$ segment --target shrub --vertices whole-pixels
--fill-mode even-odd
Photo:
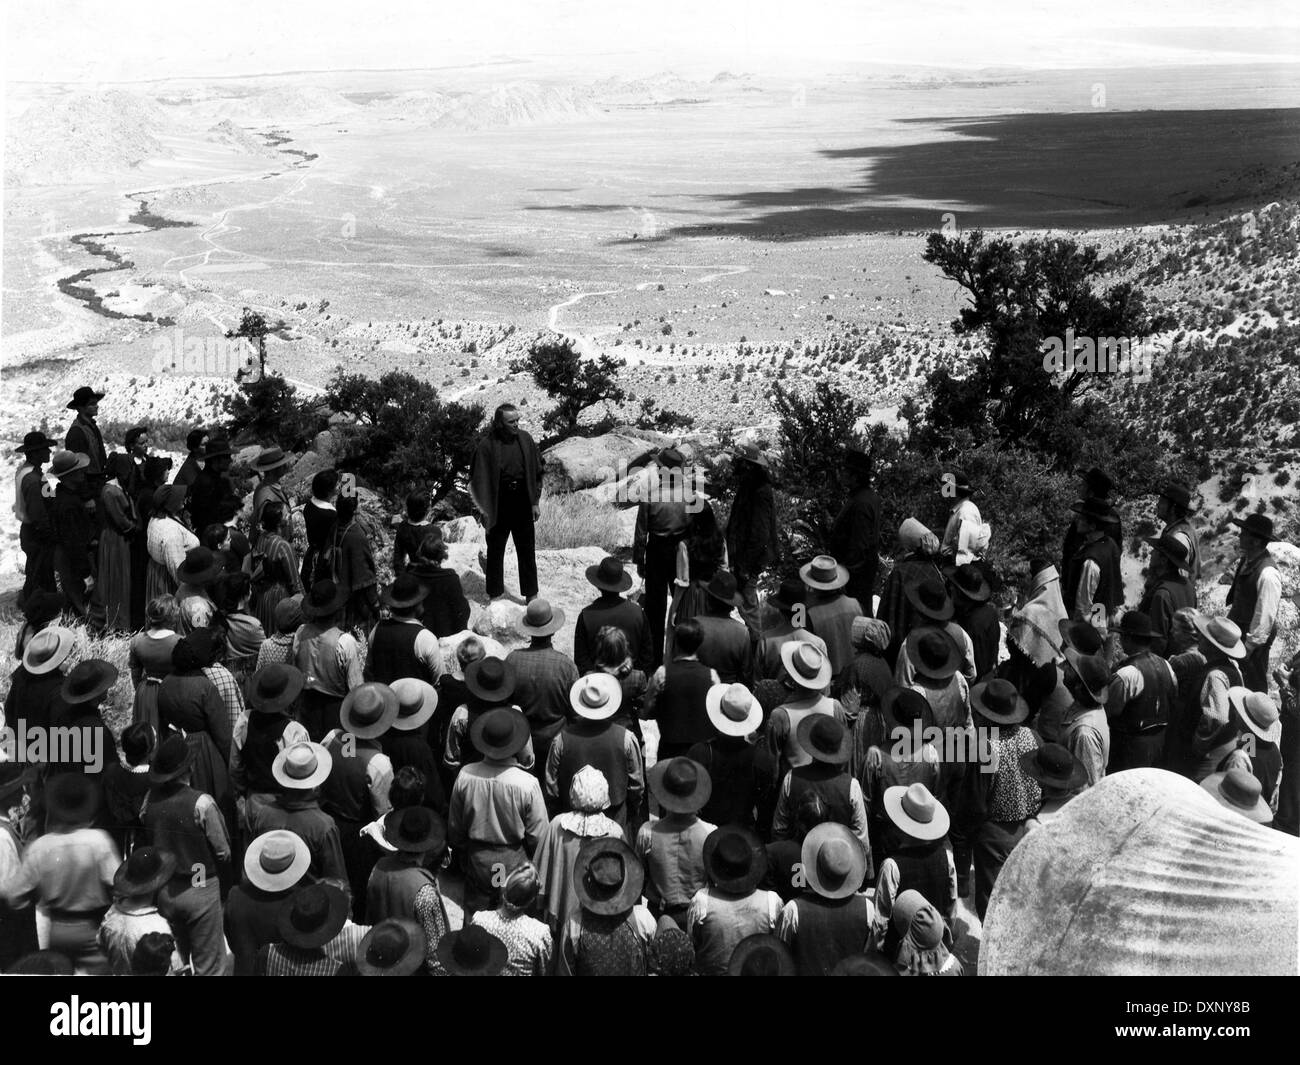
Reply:
[[[556,406],[543,417],[542,426],[551,435],[538,443],[543,449],[563,439],[580,434],[579,420],[584,411],[599,404],[619,404],[627,395],[616,379],[627,363],[603,353],[597,360],[584,360],[567,339],[560,342],[538,342],[531,347],[526,357],[512,360],[510,371],[529,373],[546,394],[557,401]],[[596,435],[611,428],[616,422],[607,412],[602,419],[581,428],[581,435]]]
[[[287,451],[300,451],[306,448],[316,434],[328,426],[328,415],[321,410],[319,401],[299,397],[296,388],[279,375],[269,374],[258,379],[242,382],[238,392],[225,398],[223,408],[227,418],[227,428],[233,440],[254,441],[263,445],[275,444]]]

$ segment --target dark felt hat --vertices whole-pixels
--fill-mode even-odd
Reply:
[[[304,618],[313,619],[331,616],[341,610],[348,598],[348,592],[346,588],[330,580],[322,580],[314,583],[303,599],[301,607]]]
[[[1144,542],[1151,546],[1154,552],[1160,553],[1181,570],[1188,568],[1190,557],[1190,552],[1186,543],[1174,535],[1166,535],[1159,537],[1144,537]]]
[[[906,654],[917,672],[926,677],[938,680],[947,679],[957,672],[962,662],[962,653],[946,630],[933,626],[923,626],[914,629],[909,633],[905,644]]]
[[[510,707],[501,707],[478,716],[471,726],[469,732],[471,743],[487,758],[502,760],[516,756],[523,750],[529,741],[531,734],[528,721],[520,711]]]
[[[118,681],[119,672],[110,662],[98,659],[90,659],[80,663],[72,669],[64,679],[60,692],[61,697],[66,704],[87,704],[96,702]]]
[[[1066,647],[1064,653],[1067,663],[1095,701],[1100,705],[1104,705],[1108,698],[1111,672],[1103,656],[1097,653],[1085,655],[1072,647]]]
[[[384,819],[383,833],[386,841],[402,853],[423,853],[431,851],[440,851],[446,846],[446,826],[441,816],[434,810],[421,806],[411,806],[389,812]]]
[[[1027,718],[1029,711],[1028,705],[1011,682],[1000,678],[994,678],[975,685],[970,690],[970,701],[972,709],[991,722],[1001,725],[1013,725],[1021,723]]]
[[[1095,627],[1086,621],[1063,619],[1057,623],[1063,648],[1073,648],[1085,655],[1093,655],[1101,650],[1103,643],[1101,635]]]
[[[363,939],[357,953],[357,968],[361,976],[408,976],[416,973],[425,962],[427,939],[422,927],[414,921],[402,918],[388,918],[374,925]]]
[[[440,963],[452,976],[497,976],[504,968],[508,959],[508,949],[502,941],[480,926],[472,924],[460,930],[444,935],[439,942],[436,953]]]
[[[80,386],[75,391],[71,399],[66,405],[66,409],[76,409],[92,402],[99,402],[107,393],[96,391],[88,386]]]
[[[906,597],[918,613],[927,618],[938,621],[948,621],[953,615],[954,609],[952,600],[942,582],[933,576],[920,580],[907,583],[904,589]]]
[[[101,795],[98,778],[78,772],[74,773],[60,773],[48,779],[45,788],[45,798],[50,821],[65,825],[79,825],[88,823],[93,820],[99,808]]]
[[[613,556],[607,556],[598,565],[588,566],[585,571],[586,579],[600,590],[614,592],[624,592],[631,588],[633,581],[631,575],[625,571],[622,561]]]
[[[16,448],[14,452],[26,454],[31,451],[38,450],[45,448],[52,449],[59,447],[59,442],[50,438],[44,433],[40,431],[30,431],[25,434],[22,444]]]
[[[176,571],[177,582],[181,583],[202,586],[213,582],[223,573],[225,565],[223,557],[205,546],[198,546],[190,549]]]
[[[1081,760],[1065,747],[1055,743],[1046,743],[1036,748],[1022,753],[1019,757],[1020,766],[1023,772],[1043,786],[1060,791],[1074,791],[1087,781],[1087,771]]]
[[[648,785],[651,793],[665,810],[675,813],[697,813],[708,801],[712,792],[711,776],[703,766],[686,757],[675,757],[656,763],[647,773]]]
[[[291,706],[305,687],[305,675],[295,666],[281,663],[266,666],[254,673],[250,680],[247,699],[250,709],[255,712],[270,713],[280,712]]]
[[[176,779],[188,772],[192,766],[194,753],[186,738],[178,734],[174,734],[161,741],[152,756],[147,777],[150,784],[160,784]]]
[[[315,883],[299,887],[281,908],[277,922],[277,929],[283,941],[289,945],[305,949],[314,949],[325,945],[335,938],[347,923],[349,909],[348,895],[341,889],[329,883]]]
[[[517,679],[513,664],[497,657],[489,656],[472,663],[464,669],[464,677],[467,688],[476,697],[488,703],[505,703],[515,694]]]
[[[746,937],[738,943],[728,963],[728,976],[797,976],[797,967],[788,945],[773,933],[757,933]]]
[[[830,714],[814,713],[803,717],[796,728],[796,740],[800,748],[809,754],[814,761],[829,765],[841,765],[848,762],[852,754],[852,735],[839,720]]]
[[[385,588],[381,595],[381,601],[390,608],[404,609],[415,606],[424,600],[428,594],[428,588],[409,572],[398,575],[390,585]]]
[[[170,880],[176,868],[176,858],[170,853],[151,846],[137,847],[119,867],[114,877],[113,887],[116,894],[122,897],[133,897],[151,895]]]
[[[977,566],[970,564],[945,568],[944,573],[953,588],[970,600],[977,602],[984,602],[991,598],[992,590],[981,569]]]
[[[1150,642],[1158,637],[1158,633],[1153,629],[1149,615],[1142,611],[1133,610],[1125,612],[1121,619],[1120,626],[1120,634],[1134,640],[1145,642]]]
[[[716,829],[705,839],[703,850],[704,867],[710,882],[720,890],[739,895],[747,895],[757,887],[767,870],[766,848],[754,832],[737,825],[727,825]]]
[[[737,581],[733,573],[727,570],[719,570],[714,573],[705,590],[707,595],[717,601],[733,607],[743,606],[743,598],[739,592]]]
[[[1274,538],[1274,525],[1272,519],[1262,513],[1251,513],[1244,520],[1234,517],[1229,519],[1232,524],[1237,526],[1244,532],[1251,534],[1268,542],[1272,542]]]
[[[631,909],[640,897],[644,883],[644,868],[639,857],[622,839],[607,837],[589,838],[581,844],[574,862],[573,873],[573,888],[582,908],[597,915],[614,915],[624,913]]]

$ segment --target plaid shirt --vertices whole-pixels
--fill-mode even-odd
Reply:
[[[341,975],[345,964],[326,953],[326,948],[306,949],[294,947],[283,943],[267,944],[259,951],[256,975],[275,976],[296,976],[309,977]]]
[[[572,716],[570,704],[570,689],[579,678],[578,668],[571,659],[551,646],[514,649],[507,655],[506,660],[515,669],[517,681],[514,698],[528,720],[534,737],[553,738]]]
[[[203,668],[202,672],[215,686],[229,714],[232,734],[244,710],[244,701],[240,687],[233,674],[224,666],[218,664]]]

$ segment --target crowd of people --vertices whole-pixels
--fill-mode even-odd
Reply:
[[[222,975],[958,975],[959,899],[983,919],[999,872],[1017,842],[1109,773],[1156,766],[1195,780],[1220,807],[1294,835],[1300,830],[1300,713],[1291,671],[1268,672],[1281,589],[1266,516],[1240,519],[1240,553],[1224,617],[1198,612],[1200,551],[1190,488],[1172,483],[1161,492],[1148,579],[1139,602],[1126,604],[1112,482],[1101,469],[1088,470],[1058,560],[1034,559],[1016,604],[985,556],[992,533],[966,476],[944,478],[950,517],[940,536],[911,516],[900,526],[898,555],[881,578],[880,509],[866,456],[845,451],[847,498],[826,545],[766,597],[758,592],[778,558],[773,482],[761,448],[738,448],[739,487],[724,528],[707,501],[664,490],[640,505],[631,565],[612,555],[585,572],[594,596],[572,620],[538,588],[531,529],[541,506],[541,462],[513,407],[499,408],[471,468],[471,493],[486,525],[488,594],[505,595],[502,559],[509,539],[520,553],[521,646],[511,650],[466,628],[472,613],[425,495],[412,494],[394,540],[393,580],[381,587],[372,546],[335,471],[318,472],[301,506],[279,483],[289,457],[265,447],[251,463],[260,481],[246,506],[229,477],[230,440],[197,430],[172,480],[138,428],[109,456],[94,421],[99,394],[79,388],[64,451],[39,431],[23,441],[18,501],[27,566],[25,616],[3,720],[13,730],[74,730],[86,740],[56,760],[0,762],[0,968],[6,971]],[[130,634],[131,721],[115,737],[103,714],[119,672],[109,661],[78,658],[68,616]],[[663,448],[650,475],[680,485],[684,455]],[[554,646],[558,633],[572,631],[572,656]]]

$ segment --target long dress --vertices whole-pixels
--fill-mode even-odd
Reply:
[[[266,633],[275,633],[275,609],[283,599],[303,592],[299,563],[291,544],[280,534],[265,531],[260,533],[255,543],[252,558],[252,613],[257,617]]]
[[[146,722],[159,729],[158,695],[162,681],[172,673],[171,655],[181,636],[173,630],[163,628],[147,630],[132,637],[129,648],[129,665],[135,689],[133,722]]]
[[[177,587],[176,571],[189,550],[200,545],[199,538],[181,522],[170,516],[156,516],[149,521],[147,529],[147,545],[150,561],[146,589],[147,601],[159,596],[175,594]]]
[[[232,717],[215,684],[198,670],[185,673],[172,673],[161,682],[158,700],[159,719],[164,734],[170,729],[184,735],[194,755],[191,777],[191,786],[214,797],[230,825],[234,823],[234,797],[228,772],[233,726]]]
[[[279,481],[271,483],[263,481],[259,484],[254,493],[251,526],[253,530],[260,530],[262,509],[270,502],[280,502],[283,506],[283,517],[278,533],[287,540],[292,538],[292,521],[293,503],[288,491]]]
[[[673,653],[675,624],[702,614],[707,597],[707,587],[719,569],[727,569],[726,543],[719,539],[716,545],[711,546],[692,539],[680,542],[678,549],[677,569],[672,598],[669,609],[666,637],[666,655],[670,661]]]
[[[111,482],[104,486],[99,500],[100,512],[103,518],[98,550],[98,571],[93,599],[103,612],[104,625],[107,631],[131,632],[137,627],[131,613],[131,540],[139,527],[135,507],[125,492],[118,484]]]

